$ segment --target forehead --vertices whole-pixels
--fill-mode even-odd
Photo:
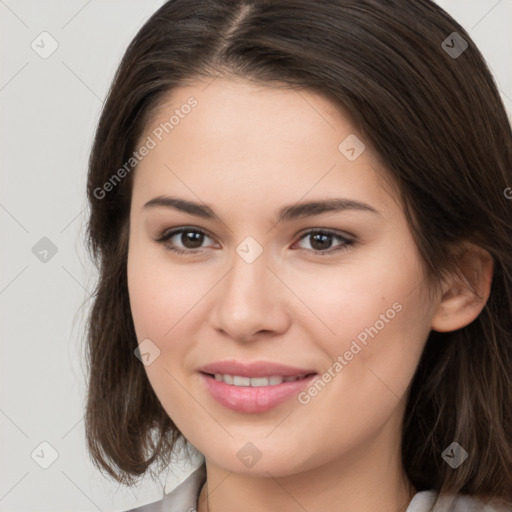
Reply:
[[[134,184],[134,202],[142,195],[146,198],[167,193],[182,192],[192,199],[208,199],[213,195],[229,204],[235,197],[247,203],[259,200],[259,204],[267,204],[273,196],[280,200],[297,201],[306,194],[324,195],[334,191],[360,199],[371,197],[379,201],[382,194],[382,183],[378,178],[383,172],[373,154],[342,109],[327,99],[310,91],[258,85],[244,80],[234,81],[219,78],[212,80],[196,81],[173,90],[153,113],[138,144],[151,140],[152,148],[137,166]],[[347,158],[346,150],[354,147],[357,158]],[[354,150],[348,156],[353,157]]]
[[[193,110],[201,110],[205,116],[209,114],[212,128],[219,127],[227,121],[234,122],[237,118],[245,128],[252,127],[248,118],[249,126],[244,123],[243,114],[251,113],[259,121],[258,125],[267,131],[272,125],[271,120],[277,118],[282,122],[295,122],[300,119],[312,122],[311,114],[316,114],[316,124],[325,124],[333,130],[339,130],[339,123],[350,124],[341,105],[337,105],[322,95],[284,83],[274,84],[261,84],[241,78],[208,78],[202,77],[191,80],[167,93],[152,112],[152,118],[147,129],[169,119],[174,112],[187,104],[191,97],[198,101]],[[264,124],[264,118],[268,118],[269,124]]]

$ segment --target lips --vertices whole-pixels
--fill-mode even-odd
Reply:
[[[269,410],[287,401],[297,395],[315,379],[317,372],[306,368],[300,368],[269,362],[258,362],[247,364],[236,361],[223,361],[204,366],[199,369],[201,380],[209,394],[221,405],[234,411],[246,413],[261,413]]]

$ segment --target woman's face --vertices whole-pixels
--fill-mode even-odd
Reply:
[[[185,437],[211,462],[232,472],[283,476],[330,463],[375,456],[376,450],[398,451],[406,394],[431,326],[435,306],[427,300],[427,286],[418,253],[397,197],[362,135],[332,103],[314,93],[258,86],[244,81],[228,81],[219,78],[207,85],[198,81],[177,90],[148,126],[138,146],[147,145],[134,176],[128,261],[128,283],[134,324],[149,380],[162,405]]]

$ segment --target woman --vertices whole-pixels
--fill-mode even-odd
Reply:
[[[178,440],[185,439],[205,457],[202,465],[182,484],[160,501],[136,510],[260,511],[333,510],[341,511],[511,510],[512,500],[512,225],[511,221],[512,143],[509,121],[488,68],[466,31],[431,1],[354,1],[174,0],[166,3],[147,21],[128,48],[113,83],[99,123],[89,167],[90,247],[99,264],[100,277],[89,323],[90,380],[86,419],[88,445],[96,465],[127,485],[147,471],[166,467],[175,459]]]

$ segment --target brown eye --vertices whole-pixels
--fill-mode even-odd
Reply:
[[[193,231],[182,231],[179,240],[186,248],[190,249],[194,249],[199,247],[203,244],[204,235],[201,233]]]
[[[310,249],[306,248],[306,250],[310,250],[321,255],[326,254],[330,254],[345,250],[355,243],[354,239],[349,239],[335,232],[328,230],[312,230],[303,235],[300,240],[309,240]],[[335,239],[341,242],[332,248]]]
[[[197,228],[185,228],[187,227],[164,232],[156,241],[165,245],[166,248],[178,254],[199,252],[204,242],[205,238],[210,238],[204,230]]]

